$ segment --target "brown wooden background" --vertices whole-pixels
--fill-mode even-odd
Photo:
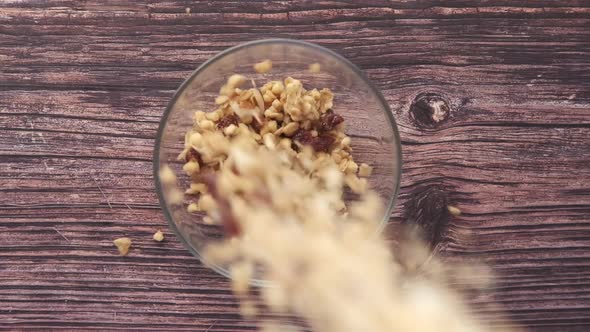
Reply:
[[[478,255],[500,273],[495,293],[469,299],[476,306],[493,299],[507,307],[511,318],[535,331],[590,331],[590,1],[425,0],[421,1],[144,1],[131,4],[119,1],[0,1],[0,329],[26,329],[36,328],[242,331],[254,329],[254,324],[240,319],[225,279],[205,268],[171,235],[157,202],[152,177],[152,149],[159,119],[174,90],[197,66],[217,52],[241,42],[268,37],[286,37],[311,41],[339,52],[366,71],[383,91],[395,114],[402,134],[405,164],[399,203],[392,218],[396,222],[418,222],[428,229],[437,254],[455,257]],[[110,241],[122,235],[132,236],[134,245],[129,257],[119,257]],[[430,116],[428,98],[446,102],[444,120],[435,123]],[[453,219],[443,212],[447,203],[459,206],[465,214]],[[167,240],[159,245],[150,239],[153,232],[159,228],[166,230]],[[480,313],[491,322],[498,312],[481,308]]]

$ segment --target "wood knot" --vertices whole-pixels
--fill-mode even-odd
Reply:
[[[422,93],[417,95],[411,105],[409,110],[411,118],[418,127],[425,128],[435,128],[449,118],[450,110],[449,102],[444,97],[437,93]]]
[[[450,214],[448,210],[448,195],[444,190],[437,186],[422,186],[413,191],[406,206],[404,218],[404,223],[409,226],[418,228],[422,240],[429,244],[432,249],[439,243],[443,236],[447,225],[450,219]]]

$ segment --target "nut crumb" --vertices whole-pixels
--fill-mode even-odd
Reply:
[[[128,237],[124,237],[116,239],[113,242],[114,244],[117,248],[121,256],[124,256],[128,254],[130,247],[132,243],[131,239]]]
[[[311,65],[310,63],[308,70],[312,73],[319,73],[321,70],[321,65],[318,63],[312,63]]]
[[[239,87],[240,86],[245,83],[247,79],[246,78],[245,76],[238,74],[234,74],[230,76],[227,81],[227,85],[233,88]]]
[[[198,204],[194,203],[190,203],[187,208],[187,211],[190,213],[192,213],[200,211]]]
[[[447,208],[450,214],[454,216],[460,216],[462,212],[461,211],[460,209],[454,206],[449,205]]]
[[[177,179],[175,174],[172,170],[168,165],[163,165],[165,166],[162,166],[159,173],[161,182],[166,185],[171,185],[176,184],[176,179]]]
[[[268,59],[267,59],[263,61],[255,64],[254,67],[254,68],[257,73],[261,73],[261,74],[269,72],[272,68],[272,61]]]
[[[160,230],[159,230],[153,235],[153,239],[158,242],[162,242],[164,239],[164,233]]]
[[[364,177],[369,177],[372,173],[372,167],[365,163],[361,163],[361,164],[359,167],[359,176]]]

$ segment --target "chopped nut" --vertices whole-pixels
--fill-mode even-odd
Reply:
[[[263,136],[263,140],[264,144],[268,149],[273,150],[276,148],[276,144],[277,144],[275,135],[271,133],[267,133]]]
[[[113,242],[115,246],[116,246],[118,250],[120,255],[123,256],[127,255],[129,251],[129,249],[132,243],[131,239],[128,237],[124,237],[116,239]]]
[[[319,73],[321,70],[321,65],[318,63],[312,63],[311,65],[310,63],[308,70],[312,73]]]
[[[215,111],[216,112],[210,112],[206,113],[206,118],[211,121],[215,122],[219,121],[220,117],[220,115],[219,113]]]
[[[221,95],[217,97],[216,96],[215,102],[218,106],[219,105],[223,104],[229,101],[229,99],[228,97],[224,95]]]
[[[187,212],[192,213],[200,211],[200,210],[199,206],[195,203],[190,203],[187,207]]]
[[[199,121],[201,121],[205,119],[205,112],[201,111],[196,111],[194,115],[194,119],[198,122]]]
[[[454,216],[460,216],[462,212],[460,209],[454,206],[449,205],[447,208],[450,214]]]
[[[193,133],[190,137],[190,144],[193,146],[200,146],[202,142],[202,135],[199,133]]]
[[[350,137],[347,136],[345,137],[341,140],[341,145],[342,147],[346,147],[350,146],[351,142],[351,141]]]
[[[344,177],[344,181],[347,186],[355,193],[360,194],[366,192],[368,188],[368,184],[366,179],[364,178],[358,178],[356,175],[352,174],[348,174]]]
[[[177,180],[176,176],[170,167],[166,165],[165,165],[160,168],[159,177],[160,175],[160,180],[162,184],[169,185],[175,185]]]
[[[203,183],[192,183],[191,182],[190,187],[185,193],[189,194],[206,193],[208,192],[207,186]]]
[[[361,163],[360,167],[359,168],[359,176],[364,177],[369,177],[372,173],[372,167],[365,163]]]
[[[346,172],[347,173],[353,173],[353,174],[357,172],[358,170],[358,166],[354,161],[350,160],[347,165]]]
[[[271,120],[266,122],[265,123],[264,125],[259,132],[263,137],[266,133],[275,133],[278,129],[277,130],[278,126],[277,121],[273,120]]]
[[[164,239],[164,233],[160,230],[159,230],[153,235],[153,239],[158,242],[162,242]]]
[[[292,136],[299,128],[299,123],[295,122],[292,122],[288,124],[280,129],[279,128],[279,132],[282,128],[282,134],[284,134],[286,136]]]
[[[283,82],[275,82],[272,86],[271,90],[274,95],[276,96],[280,96],[280,94],[284,91],[284,87],[282,83]]]
[[[225,135],[229,136],[233,136],[236,132],[238,128],[236,125],[232,124],[230,124],[230,125],[224,128],[223,131]]]
[[[183,165],[183,170],[189,175],[191,175],[199,172],[200,170],[200,166],[198,162],[196,161],[190,161]]]
[[[292,140],[288,138],[282,138],[279,143],[280,146],[284,149],[291,149],[292,144]]]
[[[207,194],[203,194],[200,198],[198,204],[200,210],[207,211],[211,211],[217,207],[217,205],[215,201],[211,195]]]
[[[336,152],[333,152],[331,155],[332,158],[335,163],[339,164],[342,160],[342,158],[340,154]]]
[[[269,72],[272,68],[272,64],[271,60],[268,59],[254,65],[254,67],[255,71],[259,73],[265,73]]]
[[[235,88],[240,86],[247,81],[246,77],[242,75],[236,74],[234,74],[228,78],[227,85],[231,87]]]
[[[282,110],[282,104],[280,100],[278,99],[274,99],[276,100],[273,100],[271,105],[274,109],[278,111]]]
[[[262,97],[263,97],[264,102],[267,104],[272,104],[273,101],[276,100],[276,96],[270,91],[267,90]]]
[[[178,205],[183,203],[184,194],[175,186],[169,189],[168,188],[167,196],[167,200],[170,204],[174,205]]]
[[[205,130],[212,130],[215,128],[215,124],[210,120],[205,119],[198,122],[198,126],[202,129]]]

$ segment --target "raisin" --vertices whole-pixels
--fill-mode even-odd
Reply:
[[[323,134],[316,137],[315,137],[311,143],[312,148],[317,152],[329,152],[335,140],[331,135]]]
[[[312,142],[314,138],[310,131],[302,129],[298,129],[293,135],[293,139],[305,145],[310,145]]]
[[[264,123],[262,122],[260,122],[254,117],[250,125],[254,130],[256,133],[260,133],[261,130],[264,125]]]
[[[201,165],[203,164],[202,160],[201,155],[198,151],[191,147],[187,153],[185,157],[185,161],[187,162],[192,161],[196,161]]]
[[[238,116],[234,114],[230,114],[223,117],[218,121],[217,126],[218,128],[223,130],[224,129],[230,125],[233,124],[238,127],[239,122],[239,118]]]
[[[335,113],[330,109],[327,112],[321,116],[319,122],[319,130],[322,131],[329,131],[333,129],[338,125],[344,121],[343,117]]]
[[[322,134],[317,137],[313,137],[310,131],[300,129],[293,135],[293,139],[304,145],[309,145],[317,152],[329,152],[335,140],[331,135],[327,134]]]
[[[220,219],[223,225],[224,232],[226,236],[231,237],[238,236],[241,232],[241,228],[237,220],[234,216],[231,210],[231,206],[228,200],[220,194],[219,189],[217,183],[217,178],[214,172],[209,172],[201,174],[198,179],[200,183],[204,183],[207,187],[212,196],[216,202],[219,208]]]

